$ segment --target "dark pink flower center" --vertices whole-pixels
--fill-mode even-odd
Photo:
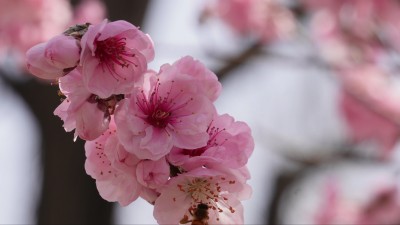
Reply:
[[[136,68],[137,66],[132,60],[135,56],[132,50],[126,47],[126,38],[111,37],[101,41],[95,40],[95,47],[96,45],[95,55],[99,60],[103,70],[107,69],[113,76],[118,75],[115,70],[115,65],[123,67],[129,67],[132,63]]]
[[[141,111],[147,116],[143,119],[148,123],[155,127],[161,128],[165,128],[168,124],[181,121],[178,119],[179,115],[175,114],[176,111],[186,106],[189,102],[193,100],[193,99],[186,101],[181,104],[177,104],[175,101],[179,94],[175,97],[171,97],[169,92],[166,93],[166,96],[159,96],[159,89],[161,84],[157,82],[154,89],[149,98],[146,97],[143,91],[137,97],[137,101],[136,103]],[[172,90],[172,85],[175,81],[171,81],[171,88]],[[181,89],[181,94],[183,91]]]
[[[147,121],[154,126],[161,128],[165,128],[167,125],[169,121],[168,118],[170,117],[171,113],[172,112],[167,112],[162,110],[162,109],[157,108],[152,114],[148,116]]]

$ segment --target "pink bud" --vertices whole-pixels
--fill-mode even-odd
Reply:
[[[46,45],[44,54],[49,64],[50,64],[57,68],[62,69],[70,68],[75,67],[78,63],[80,55],[80,48],[76,39],[72,37],[61,34],[56,36],[48,41]]]
[[[29,49],[26,54],[27,68],[29,72],[38,77],[44,79],[56,79],[62,76],[64,74],[63,73],[62,69],[57,68],[48,63],[48,62],[44,56],[46,43],[43,43],[36,45]]]

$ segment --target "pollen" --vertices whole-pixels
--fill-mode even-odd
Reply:
[[[219,217],[219,213],[226,211],[231,213],[235,213],[235,209],[228,203],[229,198],[226,196],[226,192],[223,187],[226,187],[226,185],[233,185],[235,182],[228,181],[225,177],[222,176],[217,179],[221,182],[215,182],[216,180],[211,177],[207,179],[197,178],[192,179],[184,184],[178,184],[177,187],[180,191],[185,193],[192,198],[191,208],[187,209],[189,210],[195,208],[200,202],[208,206],[208,207],[214,214],[218,222]]]

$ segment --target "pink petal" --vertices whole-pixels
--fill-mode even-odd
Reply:
[[[146,159],[157,160],[169,153],[172,147],[172,139],[171,135],[166,132],[165,130],[156,128],[150,126],[145,129],[145,135],[142,139],[140,143],[140,149],[138,149],[135,153],[139,158]]]
[[[139,183],[146,187],[156,189],[166,184],[169,178],[170,172],[170,168],[165,158],[161,158],[161,159],[156,161],[148,160],[143,160],[138,164],[136,172],[137,178]]]

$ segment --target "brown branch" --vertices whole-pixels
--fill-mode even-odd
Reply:
[[[236,56],[227,60],[226,59],[226,64],[221,68],[217,69],[215,72],[221,81],[226,78],[228,74],[236,69],[248,61],[253,57],[261,53],[261,51],[262,45],[258,42],[251,44],[247,49],[246,49]]]

